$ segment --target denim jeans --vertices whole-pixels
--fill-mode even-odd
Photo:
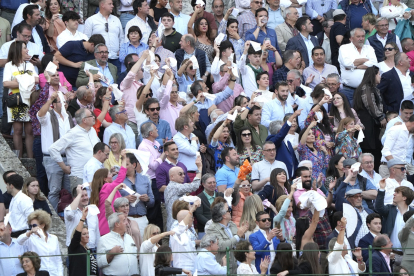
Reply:
[[[354,93],[355,89],[352,89],[348,87],[344,87],[338,91],[344,94],[345,94],[348,99],[349,103],[352,109],[353,107],[353,101]]]
[[[41,143],[41,137],[39,136],[35,136],[33,144],[33,151],[34,157],[36,161],[36,167],[37,177],[36,177],[39,183],[39,186],[41,190],[45,195],[47,197],[49,193],[48,180],[47,176],[46,171],[43,165],[43,155]]]
[[[125,29],[126,25],[128,22],[129,21],[135,17],[135,15],[127,13],[121,13],[120,18],[119,18],[121,22],[122,27],[125,33]]]
[[[58,206],[60,192],[62,187],[70,192],[70,188],[69,175],[65,174],[58,164],[49,156],[43,156],[43,163],[45,167],[49,184],[49,194],[48,198],[51,204],[56,211]],[[62,157],[63,161],[66,165],[66,157]]]

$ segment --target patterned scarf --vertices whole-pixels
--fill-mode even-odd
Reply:
[[[296,28],[292,26],[288,23],[285,21],[286,24],[289,28],[292,33],[293,36],[295,36],[299,34],[299,32]]]

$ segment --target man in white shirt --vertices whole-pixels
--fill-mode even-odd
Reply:
[[[246,41],[243,54],[240,59],[237,63],[237,65],[240,70],[244,91],[248,97],[251,97],[253,93],[259,88],[256,81],[256,75],[263,70],[260,65],[261,61],[262,50],[257,51],[250,45],[250,41]],[[251,62],[248,64],[246,64],[247,58]]]
[[[11,30],[13,30],[14,26],[15,26],[23,21],[23,12],[24,8],[28,5],[38,5],[41,12],[41,14],[44,18],[44,11],[46,4],[46,0],[30,0],[30,3],[26,3],[20,4],[19,8],[16,11],[13,21],[11,25]]]
[[[118,17],[111,14],[114,6],[112,0],[101,0],[99,3],[99,12],[96,14],[88,18],[85,22],[84,32],[87,37],[90,37],[94,34],[101,34],[105,40],[105,44],[108,48],[109,53],[108,57],[108,61],[117,66],[120,73],[121,69],[121,65],[119,59],[119,54],[120,46],[124,41],[124,35],[122,25]]]
[[[264,156],[264,159],[260,161],[253,164],[252,171],[251,179],[252,183],[252,189],[256,194],[262,190],[265,185],[270,184],[270,175],[273,169],[278,168],[284,169],[287,176],[289,173],[286,166],[283,162],[275,160],[276,154],[276,147],[274,143],[270,141],[266,141],[263,145],[263,149],[262,152]]]
[[[387,177],[389,172],[385,167],[386,163],[390,160],[396,158],[400,158],[404,165],[408,163],[409,164],[413,164],[413,153],[414,139],[412,134],[414,131],[414,115],[412,115],[407,122],[400,125],[393,126],[390,130],[385,139],[384,144],[382,151],[381,165],[379,169],[379,173],[383,178]]]
[[[74,123],[71,115],[66,110],[62,104],[61,99],[56,92],[51,94],[49,99],[44,104],[36,115],[41,127],[41,141],[43,156],[43,165],[44,165],[48,180],[49,193],[48,198],[53,208],[57,211],[59,196],[62,187],[67,190],[70,189],[70,183],[69,178],[51,157],[49,153],[49,149],[52,144],[67,133],[70,129],[74,127]],[[51,76],[47,75],[47,81],[50,82],[59,81],[59,75],[57,71],[56,74]],[[59,153],[64,163],[67,164],[66,156],[64,150]],[[49,110],[51,105],[53,106],[53,110]]]
[[[406,169],[404,161],[395,158],[388,161],[387,163],[390,175],[389,177],[385,179],[386,184],[385,191],[384,200],[384,204],[393,204],[394,190],[398,187],[404,186],[409,188],[414,191],[414,188],[412,183],[404,179],[406,175]]]
[[[79,22],[77,21],[81,18],[80,17],[76,12],[72,11],[68,11],[63,15],[62,20],[66,25],[66,29],[57,36],[57,40],[56,44],[59,50],[66,42],[71,41],[83,40],[87,41],[88,37],[84,34],[78,31]]]
[[[379,186],[379,182],[382,178],[379,174],[375,172],[374,167],[374,156],[370,153],[362,153],[359,157],[358,161],[362,164],[361,165],[362,170],[360,173],[360,175],[366,178],[372,182],[376,187],[378,190]]]
[[[17,274],[24,273],[24,271],[21,265],[19,258],[15,258],[21,255],[28,250],[23,246],[18,244],[16,239],[11,237],[11,232],[12,230],[10,224],[5,225],[3,221],[0,224],[0,275],[5,275],[16,276]]]
[[[127,34],[130,27],[133,26],[138,26],[142,33],[141,42],[147,43],[150,35],[153,30],[155,31],[157,27],[154,22],[153,18],[149,16],[149,11],[150,7],[146,0],[136,0],[133,5],[136,16],[127,23],[125,29],[125,42],[129,41]]]
[[[124,107],[120,105],[117,105],[110,108],[109,113],[112,119],[113,123],[105,129],[103,136],[103,142],[109,145],[109,139],[113,133],[119,133],[123,136],[126,146],[126,148],[131,149],[137,149],[135,135],[131,127],[127,124],[128,120],[128,116]]]
[[[365,35],[365,31],[360,28],[356,28],[350,32],[351,38],[351,43],[340,46],[338,59],[340,66],[341,78],[343,85],[343,89],[342,93],[346,95],[352,107],[354,90],[362,81],[365,71],[367,68],[377,64],[377,60],[374,49],[368,45],[364,45]]]
[[[178,157],[178,161],[184,164],[187,168],[187,170],[194,173],[198,169],[195,163],[197,156],[197,154],[201,148],[199,141],[197,136],[192,133],[194,129],[194,122],[188,117],[180,116],[176,121],[175,125],[178,132],[174,135],[173,139],[177,146],[180,153]],[[203,145],[204,149],[207,146]]]
[[[384,146],[385,138],[386,138],[389,131],[392,127],[396,125],[400,125],[408,121],[410,117],[414,114],[414,103],[409,100],[404,100],[401,104],[401,105],[398,116],[392,119],[387,123],[386,128],[384,134],[381,139],[381,142]]]
[[[78,185],[76,189],[76,196],[73,200],[71,204],[65,208],[64,212],[64,216],[66,228],[66,246],[69,246],[72,238],[73,231],[79,223],[79,222],[82,217],[82,210],[89,205],[89,199],[87,189],[82,189],[82,185]],[[88,211],[88,215],[85,223],[88,227],[89,235],[89,243],[86,245],[95,253],[97,248],[100,237],[99,225],[99,221],[97,215],[91,215]]]
[[[289,113],[293,113],[293,107],[287,104],[287,100],[289,93],[289,86],[287,82],[282,81],[277,83],[275,88],[275,92],[276,96],[273,100],[265,103],[263,107],[261,124],[268,127],[271,121],[279,120],[283,120],[284,116]]]
[[[191,17],[189,15],[181,13],[183,6],[183,1],[181,0],[171,0],[169,1],[170,7],[170,12],[174,17],[174,26],[175,30],[183,35],[188,34],[188,31],[187,26],[189,21]]]
[[[70,192],[73,192],[77,186],[83,183],[83,168],[86,163],[93,155],[93,148],[96,143],[100,142],[95,130],[92,126],[95,124],[95,117],[89,109],[81,108],[75,113],[75,117],[77,124],[74,128],[69,131],[58,140],[52,144],[52,145],[49,149],[49,153],[51,157],[61,168],[65,174],[70,174],[69,178],[70,180]],[[61,155],[61,150],[66,152],[68,166],[64,163]]]
[[[110,149],[108,145],[104,143],[100,142],[98,142],[93,148],[93,157],[89,159],[87,163],[85,164],[83,174],[83,182],[86,183],[91,183],[93,179],[94,175],[96,171],[102,168],[104,168],[103,164],[108,158],[110,151]]]
[[[111,232],[101,237],[98,243],[98,248],[97,253],[104,253],[97,256],[98,268],[102,269],[104,275],[140,275],[137,258],[137,245],[135,244],[133,239],[130,235],[126,233],[127,217],[124,213],[114,213],[108,217],[108,222]],[[127,254],[119,254],[121,253],[129,253]]]
[[[9,222],[13,232],[12,231],[11,237],[17,238],[20,234],[25,233],[28,228],[27,219],[30,214],[34,211],[32,199],[22,192],[21,190],[23,187],[23,179],[19,174],[14,174],[9,176],[6,180],[6,184],[7,192],[13,197],[10,203],[9,210],[10,215]]]

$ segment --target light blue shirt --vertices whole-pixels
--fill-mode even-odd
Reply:
[[[313,99],[310,97],[308,97],[304,99],[300,98],[298,100],[298,109],[302,109],[302,111],[300,115],[298,117],[298,123],[301,129],[304,129],[305,127],[305,122],[308,115],[308,114],[312,108],[313,104],[314,106]],[[326,104],[322,105],[324,106],[325,110],[328,110],[328,105]]]
[[[373,170],[374,175],[372,179],[371,176],[364,170],[362,170],[360,174],[362,176],[366,178],[372,183],[375,185],[378,190],[379,188],[379,182],[382,178],[379,174],[374,171]]]
[[[180,77],[177,73],[176,75],[176,79],[178,83],[179,87],[179,91],[185,92],[187,93],[188,86],[190,86],[192,85],[194,81],[192,80],[183,73]],[[195,79],[196,81],[197,79],[197,75]]]
[[[230,169],[229,167],[224,164],[216,173],[216,186],[218,187],[224,185],[226,185],[226,190],[227,188],[231,188],[233,187],[238,175],[240,169],[237,167],[235,167],[235,170]]]
[[[13,257],[17,257],[27,251],[26,247],[18,244],[16,239],[13,237],[10,246],[9,246],[4,243],[0,241],[0,275],[15,276],[20,273],[23,273],[24,271],[18,258],[4,259],[1,258]]]
[[[268,9],[268,13],[269,19],[267,25],[267,27],[274,30],[276,27],[276,26],[281,24],[285,21],[282,13],[281,8],[280,8],[275,11],[273,10],[269,7]]]
[[[191,17],[189,15],[181,13],[178,15],[171,13],[174,17],[174,24],[173,28],[175,28],[175,30],[183,35],[188,34],[187,26],[189,21]],[[161,23],[161,18],[160,21]]]
[[[284,116],[288,113],[293,113],[293,108],[285,102],[284,107],[282,105],[278,98],[274,98],[273,100],[265,103],[263,107],[262,115],[261,124],[267,127],[268,129],[270,122],[277,120],[283,120]]]
[[[195,263],[194,271],[197,270],[198,275],[223,275],[227,273],[227,267],[225,266],[221,266],[216,260],[215,255],[211,253],[211,252],[204,248],[202,248],[199,252],[196,258]]]
[[[131,127],[126,124],[125,123],[125,128],[121,126],[121,125],[114,122],[111,125],[106,128],[105,129],[103,137],[103,142],[108,145],[109,145],[109,140],[111,135],[115,133],[120,133],[123,137],[125,141],[126,147],[128,149],[136,149],[136,140],[135,135]]]
[[[206,71],[211,72],[211,64],[208,58],[207,54],[205,54],[206,70]],[[184,51],[184,56],[183,60],[188,59],[195,55],[195,49],[194,52],[190,54]],[[201,79],[201,77],[199,69],[196,69],[196,77],[197,79]]]
[[[300,32],[299,34],[303,40],[307,48],[308,55],[309,59],[309,66],[313,65],[313,61],[311,57],[312,57],[312,50],[314,47],[314,46],[311,40],[311,36],[309,34],[308,37],[303,36]]]
[[[332,9],[337,9],[337,1],[333,0],[311,0],[306,3],[306,14],[310,16],[312,18],[310,19],[315,19],[318,15],[323,16],[323,14]]]
[[[213,105],[217,105],[222,102],[228,98],[232,95],[233,95],[233,90],[231,89],[227,86],[224,90],[224,91],[219,93],[213,94],[217,97],[213,100],[206,98],[205,99],[203,104],[201,101],[199,101],[195,104],[200,112],[201,109],[207,109],[211,107]]]
[[[388,122],[386,126],[386,129],[383,136],[382,135],[381,142],[383,146],[386,138],[386,136],[387,134],[391,127],[392,127],[398,122],[404,123],[401,117],[399,116],[396,117]]]
[[[123,43],[120,48],[119,59],[122,65],[121,68],[121,72],[124,72],[126,69],[126,67],[124,63],[125,59],[125,57],[129,54],[130,54],[134,53],[138,55],[145,50],[149,49],[149,46],[146,44],[142,42],[136,47],[134,46],[128,41],[128,42]]]
[[[198,151],[200,146],[199,143],[194,140],[191,140],[191,138],[196,137],[192,132],[190,135],[190,139],[189,139],[184,135],[180,132],[178,132],[174,135],[173,139],[178,148],[179,152],[178,161],[182,163],[186,166],[188,171],[197,171],[197,166],[195,163]]]
[[[102,81],[100,81],[101,83],[104,87],[108,87],[110,85],[114,83],[114,80],[111,73],[109,69],[108,62],[107,62],[105,67],[103,70],[102,66],[99,65],[97,61],[96,60],[97,68],[98,68],[100,73],[101,73],[108,79],[109,83],[109,84],[106,83]]]

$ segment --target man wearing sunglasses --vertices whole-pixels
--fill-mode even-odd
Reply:
[[[149,120],[145,121],[140,127],[145,123],[150,122],[154,124],[157,129],[158,135],[156,139],[154,139],[158,142],[160,147],[162,147],[165,142],[173,137],[172,135],[170,126],[168,122],[164,120],[160,119],[160,105],[158,100],[154,98],[148,98],[144,105],[144,109],[147,116]],[[141,133],[139,138],[141,142],[142,140],[142,133]]]
[[[262,0],[251,0],[250,2],[250,6],[248,7],[244,6],[240,6],[244,3],[240,3],[238,6],[236,3],[236,8],[241,9],[241,15],[240,13],[237,19],[239,23],[238,25],[239,33],[240,37],[244,40],[245,40],[245,36],[247,31],[255,27],[257,24],[255,17],[256,10],[264,6],[264,1]]]
[[[402,230],[405,225],[403,218],[403,215],[408,211],[413,211],[412,202],[414,198],[413,186],[410,182],[411,187],[402,184],[399,186],[394,185],[391,192],[393,197],[391,202],[388,204],[386,199],[388,196],[393,182],[388,179],[382,179],[379,184],[378,196],[375,203],[375,209],[383,218],[382,229],[382,233],[387,234],[391,240],[395,249],[393,251],[396,255],[397,260],[401,258],[403,254],[401,248],[402,246],[398,237],[398,233]],[[388,162],[394,164],[390,170],[401,171],[396,174],[404,173],[402,168],[406,169],[404,165],[401,165],[401,161],[396,160]]]

